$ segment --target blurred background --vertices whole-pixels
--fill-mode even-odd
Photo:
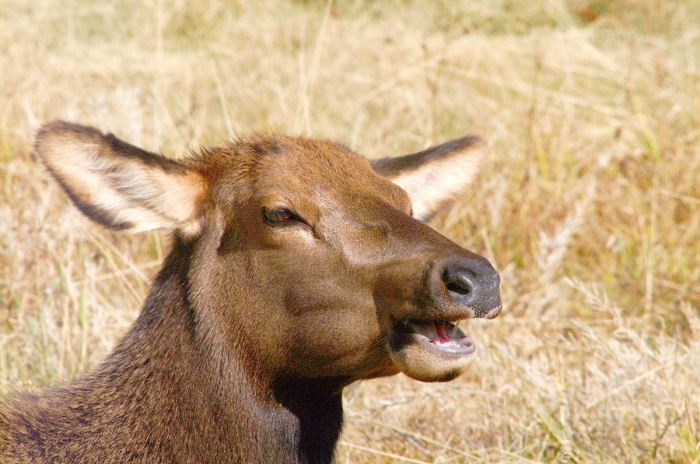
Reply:
[[[355,384],[345,391],[346,427],[338,453],[338,463],[540,463],[699,463],[700,455],[700,2],[665,0],[409,0],[113,1],[63,0],[0,0],[0,392],[38,388],[71,379],[97,363],[133,321],[168,245],[167,234],[120,235],[83,219],[31,152],[32,135],[40,124],[58,118],[95,126],[141,147],[175,157],[256,129],[337,139],[369,157],[400,155],[470,133],[485,138],[491,153],[470,193],[432,225],[458,243],[489,258],[501,273],[504,311],[495,321],[471,321],[463,327],[480,348],[468,374],[448,384],[423,384],[401,376]]]

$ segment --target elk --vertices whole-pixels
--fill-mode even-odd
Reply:
[[[173,232],[172,247],[151,288],[137,320],[104,361],[84,377],[38,394],[13,393],[0,404],[0,461],[48,463],[331,463],[342,426],[342,389],[353,382],[401,373],[421,381],[449,381],[464,372],[475,353],[475,344],[455,324],[467,318],[493,318],[500,312],[499,275],[486,259],[459,246],[425,224],[435,214],[466,194],[486,148],[475,136],[456,139],[415,154],[369,161],[340,144],[324,140],[256,133],[178,161],[146,151],[90,127],[55,120],[38,130],[34,150],[73,202],[87,217],[109,228],[133,232],[166,229]]]

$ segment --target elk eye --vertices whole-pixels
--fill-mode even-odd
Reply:
[[[287,209],[282,208],[274,209],[262,208],[262,215],[264,222],[268,225],[273,226],[280,225],[285,223],[294,222],[299,222],[304,223],[304,221],[295,213]]]

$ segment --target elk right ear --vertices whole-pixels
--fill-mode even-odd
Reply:
[[[202,175],[188,166],[130,145],[109,134],[105,135],[96,129],[60,121],[56,121],[43,126],[36,135],[35,150],[53,175],[81,211],[91,219],[110,228],[138,232],[156,229],[167,229],[176,230],[187,236],[197,235],[201,230],[201,204],[207,186]]]
[[[371,162],[375,171],[401,187],[407,192],[412,202],[414,218],[427,223],[436,214],[453,203],[461,194],[465,193],[476,175],[486,152],[485,143],[477,137],[465,137],[434,146],[414,154],[390,158],[383,158]]]

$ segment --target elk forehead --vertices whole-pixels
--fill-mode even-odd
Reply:
[[[297,207],[302,208],[311,201],[321,206],[351,210],[358,208],[357,200],[371,198],[387,203],[400,210],[410,214],[411,203],[407,193],[395,184],[375,172],[368,160],[340,144],[325,140],[256,134],[239,142],[233,149],[246,158],[245,163],[238,159],[232,160],[232,169],[240,174],[235,177],[246,178],[254,182],[250,187],[252,195],[260,201],[278,202],[280,206]]]

